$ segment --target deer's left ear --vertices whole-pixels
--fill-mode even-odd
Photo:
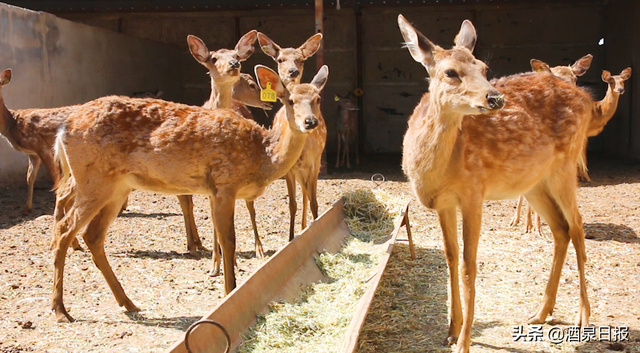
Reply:
[[[454,40],[455,47],[464,47],[468,49],[473,52],[477,40],[477,36],[475,28],[470,20],[464,20],[462,24],[459,32]]]
[[[5,69],[0,75],[0,86],[3,86],[7,84],[11,81],[12,73],[11,69]]]

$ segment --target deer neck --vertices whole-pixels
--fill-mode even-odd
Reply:
[[[620,94],[614,92],[610,84],[607,91],[607,92],[604,98],[600,101],[596,103],[602,115],[603,119],[609,120],[614,114],[617,108],[618,103]]]
[[[212,76],[211,81],[211,94],[209,99],[203,106],[204,108],[211,109],[228,109],[232,108],[232,91],[234,82],[231,81],[222,83],[215,82]]]
[[[617,108],[620,94],[615,92],[609,84],[606,95],[602,100],[595,102],[593,114],[589,127],[588,136],[594,136],[600,133],[604,127],[613,116]]]
[[[0,98],[0,133],[4,136],[11,141],[10,132],[12,128],[16,123],[16,121],[12,113],[6,106],[4,102],[3,98]]]
[[[277,178],[285,174],[291,169],[302,153],[306,140],[308,134],[291,127],[294,122],[294,112],[292,106],[284,105],[277,113],[274,122],[279,122],[266,132],[266,150],[269,157],[269,162],[273,177]],[[284,119],[279,118],[284,115]]]
[[[452,159],[455,145],[461,126],[463,114],[452,111],[439,103],[433,94],[419,105],[428,104],[427,110],[418,106],[409,123],[409,127],[405,136],[403,168],[408,177],[413,181],[424,184],[419,188],[437,189],[447,171]]]

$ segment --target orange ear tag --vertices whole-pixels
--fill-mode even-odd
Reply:
[[[270,102],[276,102],[277,100],[277,92],[271,88],[271,82],[267,82],[266,84],[266,88],[261,90],[260,95],[260,99],[261,101]]]

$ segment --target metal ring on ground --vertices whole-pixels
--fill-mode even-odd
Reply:
[[[224,353],[229,353],[231,345],[231,340],[230,336],[227,331],[222,324],[212,320],[204,319],[196,322],[191,325],[186,332],[184,341],[186,349],[188,353],[193,353],[190,348],[189,343],[189,337],[193,329],[199,325],[205,323],[211,324],[217,326],[224,333],[226,340],[227,344]]]
[[[376,173],[371,176],[371,181],[375,183],[375,187],[379,187],[382,183],[386,181],[386,179],[384,175],[380,173]]]

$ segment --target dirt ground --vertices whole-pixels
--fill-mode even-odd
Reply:
[[[223,295],[223,278],[207,276],[211,265],[210,251],[196,257],[188,256],[181,212],[176,197],[140,192],[131,193],[128,211],[121,215],[110,229],[105,246],[110,261],[127,294],[143,311],[132,315],[118,307],[104,279],[85,250],[72,252],[67,256],[65,279],[65,305],[77,321],[72,324],[57,324],[49,310],[53,271],[49,245],[52,228],[53,195],[45,188],[36,190],[32,215],[23,215],[26,188],[0,188],[0,352],[161,352],[182,336],[187,327],[216,305]],[[473,352],[607,352],[612,350],[640,353],[640,203],[640,165],[590,158],[591,183],[581,183],[578,198],[586,232],[588,293],[591,303],[591,323],[597,326],[629,327],[629,340],[617,346],[607,342],[550,343],[546,338],[543,342],[513,342],[514,326],[524,325],[541,300],[550,268],[553,245],[546,237],[524,233],[524,226],[509,227],[516,200],[486,202],[478,257],[479,269],[472,346]],[[451,349],[441,345],[448,331],[448,275],[438,223],[434,213],[413,201],[409,216],[419,259],[411,261],[406,243],[401,242],[397,246],[362,333],[360,352],[445,352]],[[332,171],[318,183],[320,211],[328,208],[340,195],[358,188],[371,188],[377,185],[370,180],[373,173],[383,173],[389,180],[378,186],[392,193],[412,193],[399,168],[399,158],[376,156],[354,172]],[[289,215],[284,180],[277,180],[256,203],[258,228],[268,257],[287,243]],[[565,328],[574,320],[579,296],[575,254],[571,246],[563,270],[554,317],[542,328],[546,332],[555,325]],[[244,202],[238,202],[236,210],[238,277],[240,283],[267,259],[256,259],[251,228]],[[211,223],[206,198],[196,197],[196,220],[204,244],[211,246]]]

